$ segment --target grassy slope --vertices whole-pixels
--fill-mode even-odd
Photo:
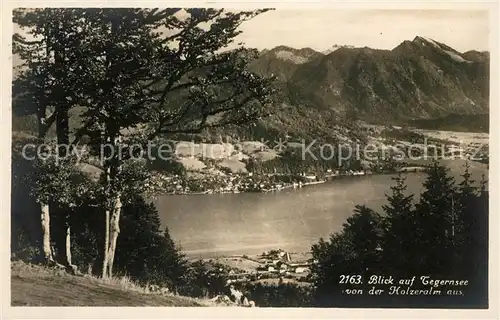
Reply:
[[[213,304],[211,301],[172,295],[149,294],[143,289],[124,279],[115,279],[106,282],[102,280],[87,276],[72,276],[62,271],[58,271],[20,262],[13,262],[11,268],[11,306],[18,306],[175,306],[182,307],[209,306]]]

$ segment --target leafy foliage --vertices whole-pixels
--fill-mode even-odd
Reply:
[[[179,288],[179,293],[185,295],[195,297],[211,297],[223,294],[227,294],[227,281],[229,278],[229,272],[228,267],[219,263],[213,263],[200,260],[190,264],[184,276],[185,281],[183,286]]]
[[[143,183],[148,176],[139,163],[126,163],[150,141],[161,134],[198,133],[207,128],[246,124],[268,114],[273,91],[273,78],[259,76],[248,69],[249,61],[256,58],[256,51],[242,48],[225,50],[238,34],[240,24],[268,10],[228,12],[222,9],[198,8],[137,9],[131,8],[46,8],[42,9],[16,9],[13,20],[34,40],[19,34],[14,35],[14,51],[24,62],[14,85],[16,94],[17,109],[29,114],[36,111],[40,125],[38,137],[43,138],[52,119],[56,118],[58,143],[69,144],[69,109],[77,105],[83,109],[81,116],[82,124],[75,132],[74,145],[86,134],[91,153],[103,159],[102,202],[107,217],[104,222],[107,231],[104,236],[103,275],[111,275],[119,230],[121,200],[131,199],[130,195],[144,192]],[[46,163],[35,189],[36,196],[43,202],[47,193],[60,194],[60,202],[72,206],[70,193],[60,181],[69,176],[64,170],[57,171]],[[46,113],[52,106],[55,110],[47,124]]]
[[[424,189],[419,202],[416,206],[416,213],[418,217],[415,227],[421,247],[425,247],[427,254],[418,267],[421,272],[428,272],[433,271],[439,274],[446,274],[450,269],[453,259],[451,253],[452,240],[453,232],[452,227],[454,216],[454,204],[456,191],[453,178],[449,176],[449,169],[434,162],[428,171],[428,177],[423,185]]]
[[[384,231],[381,227],[382,218],[377,213],[365,206],[356,206],[354,214],[348,218],[343,227],[342,233],[338,234],[333,234],[328,241],[320,239],[318,243],[312,246],[311,251],[315,262],[311,270],[312,280],[315,286],[315,291],[314,293],[316,302],[320,304],[327,304],[333,301],[342,301],[347,304],[350,299],[342,295],[341,291],[351,285],[339,283],[340,275],[354,274],[358,274],[364,277],[370,274],[375,274],[381,270],[381,261],[380,244]]]
[[[135,195],[124,205],[120,227],[126,236],[118,238],[115,270],[118,275],[125,275],[143,284],[155,284],[168,287],[172,290],[182,284],[184,274],[186,270],[186,263],[179,247],[174,243],[167,229],[162,231],[157,210],[153,203],[146,202],[141,196]],[[102,247],[104,229],[103,224],[104,217],[102,208],[97,207],[88,202],[78,208],[72,217],[74,249],[73,260],[81,270],[90,271],[98,275],[102,266],[99,262],[102,252],[98,249]]]
[[[166,286],[170,288],[174,288],[179,285],[186,270],[186,264],[178,246],[173,242],[167,228],[162,232],[161,226],[158,213],[153,203],[146,203],[142,198],[135,196],[132,203],[124,208],[121,223],[121,229],[125,236],[118,238],[118,247],[116,255],[116,267],[119,272],[125,273],[132,278],[144,283],[148,283]]]
[[[32,195],[40,202],[47,203],[56,203],[61,206],[74,207],[78,205],[78,198],[87,191],[85,187],[85,178],[81,172],[75,168],[75,159],[61,159],[53,154],[48,154],[47,158],[40,159],[36,159],[34,165],[35,171],[32,176],[26,177],[35,184],[31,188]],[[57,198],[53,197],[57,194]]]
[[[254,300],[259,307],[310,307],[312,304],[312,289],[308,286],[302,286],[292,283],[284,283],[277,285],[264,285],[260,283],[247,285],[244,290],[247,291],[249,300]]]
[[[413,207],[413,195],[406,193],[405,177],[400,173],[392,179],[397,183],[391,187],[392,194],[386,196],[389,204],[382,206],[385,214],[384,223],[384,229],[389,230],[384,236],[382,243],[383,250],[382,254],[385,261],[392,261],[392,263],[386,271],[394,275],[408,275],[418,271],[415,267],[414,255],[411,253],[416,251],[418,246],[417,239],[418,239],[415,227],[417,224],[417,218]]]
[[[487,295],[488,227],[487,192],[479,193],[473,185],[467,167],[457,188],[446,167],[435,163],[429,169],[427,179],[423,184],[424,190],[419,201],[413,207],[413,195],[407,195],[403,176],[399,175],[395,178],[396,184],[391,188],[392,193],[387,196],[388,204],[383,207],[383,215],[379,216],[366,207],[356,207],[355,214],[348,219],[341,233],[333,234],[328,241],[322,239],[312,246],[313,264],[311,277],[315,286],[314,295],[314,304],[320,306],[394,306],[396,302],[400,308],[407,302],[408,306],[455,303],[459,301],[464,305],[473,306],[484,305]],[[395,302],[388,298],[364,295],[355,300],[351,296],[340,293],[346,288],[353,288],[352,284],[342,284],[340,275],[361,275],[363,283],[355,287],[367,291],[371,287],[366,285],[370,275],[379,275],[392,276],[397,279],[425,274],[435,278],[458,279],[467,279],[471,284],[465,297],[454,298],[455,302],[443,298],[438,301],[436,297],[431,301],[424,297]]]

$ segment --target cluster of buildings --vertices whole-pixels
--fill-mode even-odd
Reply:
[[[260,179],[255,178],[248,174],[232,174],[218,175],[202,174],[196,177],[177,176],[171,177],[161,174],[157,174],[157,185],[162,193],[173,194],[188,194],[197,193],[206,194],[229,193],[252,192],[259,192],[272,187],[274,187],[266,181],[260,181]]]
[[[448,145],[444,148],[445,152],[442,156],[449,158],[460,158],[467,159],[475,161],[480,161],[489,159],[489,146],[478,142],[471,142],[467,144],[456,144]]]
[[[289,183],[273,181],[272,174],[254,175],[251,173],[230,173],[222,175],[206,174],[198,174],[195,176],[185,176],[175,175],[171,176],[161,173],[155,173],[152,180],[147,183],[149,187],[153,188],[163,194],[192,194],[196,193],[203,194],[231,193],[250,192],[263,192],[280,190],[293,187],[298,188],[311,183],[294,182]],[[317,177],[307,176],[308,180],[314,181]]]
[[[268,252],[264,252],[260,257],[262,262],[257,270],[264,271],[281,274],[289,274],[293,273],[298,274],[308,273],[310,271],[309,268],[311,264],[309,261],[295,262],[292,261],[289,253],[281,249],[276,250],[272,250]]]
[[[229,284],[234,283],[242,283],[262,280],[277,279],[281,279],[285,278],[290,279],[294,279],[298,281],[305,281],[310,272],[311,262],[309,261],[292,261],[290,254],[280,249],[276,250],[272,250],[254,258],[243,256],[243,259],[247,259],[258,263],[258,265],[253,271],[247,270],[246,271],[235,269],[231,269],[229,272]]]
[[[288,263],[280,261],[274,260],[268,262],[256,270],[261,271],[266,271],[272,273],[288,275],[295,274],[306,274],[310,271],[309,267],[309,263]]]
[[[483,144],[476,142],[472,142],[467,145],[464,153],[466,158],[469,159],[482,162],[488,162],[489,160],[489,145],[487,144]]]

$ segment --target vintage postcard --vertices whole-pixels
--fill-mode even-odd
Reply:
[[[367,318],[372,317],[423,318],[428,316],[498,318],[498,237],[494,218],[494,179],[490,172],[490,126],[498,105],[498,2],[420,4],[332,3],[328,4],[258,3],[49,3],[11,3],[4,14],[4,73],[2,114],[4,179],[6,249],[10,254],[3,286],[6,318],[189,318],[222,317]],[[138,307],[116,310],[76,307]],[[46,306],[71,309],[37,309]]]

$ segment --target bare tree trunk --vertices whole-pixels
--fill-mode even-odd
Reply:
[[[73,265],[72,264],[71,245],[71,229],[70,225],[67,225],[66,230],[66,239],[65,243],[66,255],[66,259],[69,266]]]
[[[113,266],[117,243],[117,239],[120,231],[119,224],[120,217],[122,205],[121,198],[121,191],[117,190],[115,185],[115,192],[114,190],[111,205],[112,203],[111,219],[109,223],[109,232],[108,269],[108,273],[109,277],[112,277]],[[115,183],[117,178],[121,172],[122,168],[121,159],[121,155],[114,155],[115,157],[112,161],[110,166],[111,178],[111,183]],[[122,150],[118,147],[121,143],[121,136],[118,135],[113,137],[113,144],[117,150]]]
[[[65,90],[60,82],[57,82],[54,90],[56,102],[56,108],[55,112],[56,122],[56,129],[58,148],[57,152],[60,159],[65,159],[68,157],[69,147],[69,112],[70,106],[65,98]],[[71,248],[71,229],[70,212],[68,208],[66,208],[63,219],[58,227],[65,231],[66,235],[64,242],[64,250],[62,250],[60,258],[62,263],[67,269],[69,271],[75,273],[76,271],[76,266],[72,265]],[[63,72],[65,68],[65,48],[60,46],[54,46],[54,62],[57,73],[62,77],[64,76]],[[61,23],[60,21],[54,31],[55,31],[54,36],[58,42],[62,41]]]
[[[50,211],[48,203],[40,202],[41,216],[42,240],[42,250],[44,258],[44,262],[48,264],[54,262],[51,244],[50,223]],[[44,137],[46,132],[46,119],[47,103],[44,90],[45,90],[45,86],[44,86],[41,93],[40,100],[40,104],[37,109],[38,123],[38,138],[43,142]],[[46,28],[46,32],[45,36],[47,40],[46,52],[47,56],[50,56],[50,51],[49,36]]]
[[[116,193],[113,190],[116,174],[116,161],[114,153],[116,149],[112,149],[113,155],[107,147],[105,151],[106,160],[104,166],[106,171],[105,202],[105,230],[104,243],[103,266],[102,273],[103,277],[112,277],[112,265],[110,265],[110,256],[111,252],[110,247],[112,237],[118,237],[113,234],[117,231],[109,225],[116,219],[115,201],[114,203]],[[119,129],[115,128],[112,122],[109,119],[103,123],[103,128],[101,134],[101,141],[108,143],[114,142],[113,147],[116,147],[116,136],[119,132]],[[112,47],[112,43],[108,42],[106,46],[108,50],[106,56],[106,77],[111,80],[111,72],[113,63],[112,56],[109,52]],[[106,86],[109,101],[113,101],[114,97],[111,90],[112,86],[110,82],[110,86]],[[110,31],[113,35],[117,30],[117,25],[112,19]]]
[[[41,211],[41,216],[42,238],[42,249],[44,257],[44,262],[49,264],[54,262],[51,248],[50,237],[50,216],[49,205],[45,203],[40,203]]]
[[[108,275],[109,250],[109,244],[110,224],[109,226],[110,220],[110,211],[106,208],[105,215],[105,226],[104,247],[103,263],[102,272],[102,277],[107,279]]]
[[[109,270],[109,256],[110,234],[110,218],[112,213],[111,211],[112,207],[109,198],[111,195],[112,183],[112,173],[111,166],[109,163],[105,165],[106,167],[106,179],[105,184],[106,182],[105,191],[106,196],[105,211],[105,222],[104,220],[105,228],[103,254],[103,258],[102,277],[105,278],[110,277]]]
[[[108,271],[109,277],[112,277],[112,273],[117,242],[117,240],[120,230],[119,226],[119,222],[121,211],[122,204],[119,193],[116,197],[115,204],[111,218],[110,223],[110,238],[108,258],[109,259],[108,266],[109,270]]]
[[[73,274],[77,274],[79,273],[77,267],[77,266],[72,264],[71,243],[71,226],[68,222],[66,225],[66,229],[65,250],[65,264],[67,271],[71,272]]]

